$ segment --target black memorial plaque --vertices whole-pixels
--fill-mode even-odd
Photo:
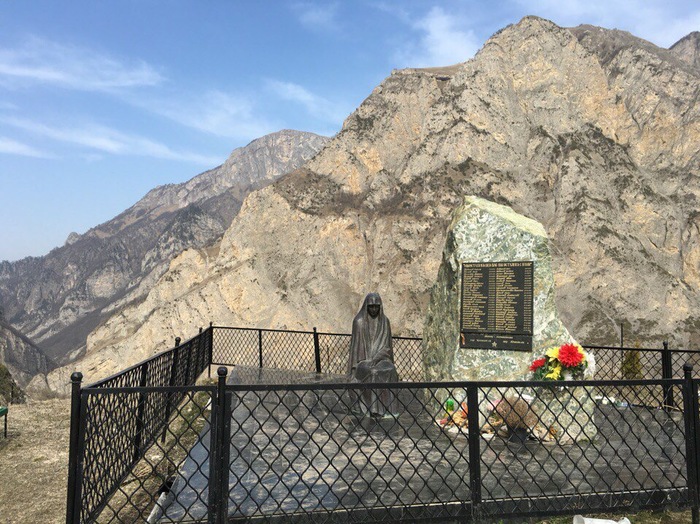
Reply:
[[[532,351],[533,313],[533,262],[494,262],[492,263],[463,263],[462,268],[462,282],[460,328],[460,345],[464,348]]]

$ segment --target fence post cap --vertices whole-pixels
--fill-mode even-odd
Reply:
[[[684,363],[683,369],[686,374],[690,374],[691,373],[693,369],[693,365],[688,363],[686,363],[685,365]]]
[[[228,369],[224,366],[220,366],[217,370],[217,375],[220,377],[225,377],[228,373]]]
[[[77,371],[72,373],[70,378],[72,383],[73,382],[75,383],[79,383],[81,382],[83,378],[83,374],[81,372]]]

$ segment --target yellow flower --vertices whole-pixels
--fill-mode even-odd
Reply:
[[[562,369],[562,365],[557,365],[550,373],[545,376],[545,378],[549,379],[558,380],[561,374]]]
[[[550,358],[557,359],[558,361],[559,353],[559,347],[551,347],[545,352],[546,356]]]
[[[586,353],[581,346],[577,345],[577,348],[579,352],[582,356],[582,363],[585,363],[587,360],[587,355]]]

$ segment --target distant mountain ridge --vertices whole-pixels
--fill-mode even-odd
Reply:
[[[46,256],[29,258],[15,262],[0,262],[0,300],[7,322],[58,361],[75,358],[84,351],[87,335],[105,319],[126,305],[141,300],[150,287],[167,269],[171,259],[186,249],[206,247],[216,243],[237,213],[246,195],[305,163],[325,144],[327,138],[310,133],[284,130],[255,140],[246,146],[235,150],[223,165],[200,174],[189,181],[155,188],[133,206],[113,219],[91,229],[83,235],[72,234],[64,246],[54,249]],[[37,372],[37,368],[28,367],[24,372]]]

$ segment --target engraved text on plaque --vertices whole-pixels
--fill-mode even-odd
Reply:
[[[491,263],[463,263],[462,268],[462,276],[460,346],[466,348],[532,351],[533,315],[533,262],[493,262]]]

